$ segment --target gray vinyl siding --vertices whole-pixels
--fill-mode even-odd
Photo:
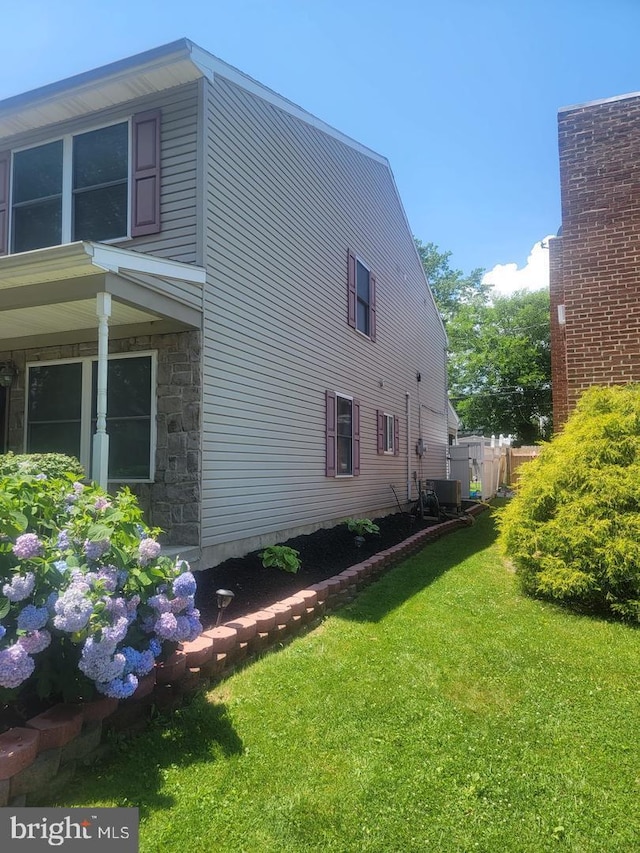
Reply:
[[[219,77],[205,87],[205,145],[209,178],[205,198],[208,284],[206,288],[203,345],[203,546],[213,555],[222,543],[260,538],[275,541],[286,533],[347,517],[392,510],[395,504],[391,484],[406,498],[408,448],[411,471],[422,477],[445,477],[447,433],[443,330],[429,294],[388,166],[379,158],[366,155]],[[361,406],[361,476],[352,478],[325,478],[325,393],[327,389],[358,398]],[[347,326],[347,248],[357,253],[377,277],[377,339],[375,343]],[[381,409],[400,418],[400,455],[377,455],[376,410]],[[428,454],[420,461],[414,452],[420,410]],[[405,418],[406,392],[410,395],[411,424],[408,438]]]
[[[198,114],[199,103],[198,84],[193,83],[111,108],[67,122],[43,128],[36,132],[0,140],[0,151],[40,144],[67,134],[72,134],[131,118],[133,114],[154,109],[162,109],[161,138],[161,233],[117,242],[118,246],[189,263],[195,263],[197,259],[197,206],[196,202]]]

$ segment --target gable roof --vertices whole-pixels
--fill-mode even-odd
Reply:
[[[0,138],[22,133],[122,103],[136,98],[155,93],[205,77],[212,81],[216,75],[225,78],[375,160],[388,166],[388,160],[237,69],[204,50],[188,39],[184,38],[159,47],[0,101]]]

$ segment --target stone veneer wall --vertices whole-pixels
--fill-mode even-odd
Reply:
[[[320,619],[326,612],[352,599],[358,591],[396,563],[425,547],[429,543],[466,525],[467,521],[461,518],[447,521],[420,532],[367,560],[268,607],[204,632],[198,639],[179,646],[166,662],[156,665],[155,670],[141,680],[133,698],[119,701],[106,698],[80,705],[59,705],[0,735],[0,807],[47,804],[71,780],[78,766],[91,764],[109,749],[104,736],[109,731],[134,733],[146,727],[152,707],[165,711],[175,709],[193,692],[228,675],[239,665],[297,634]],[[471,516],[481,513],[488,505],[478,504],[467,511]]]
[[[130,484],[131,489],[137,496],[149,524],[160,527],[166,532],[163,539],[166,544],[198,545],[200,540],[200,494],[201,372],[200,333],[196,331],[151,335],[109,340],[109,354],[157,351],[157,437],[155,482]],[[25,394],[26,362],[71,359],[97,355],[97,345],[94,341],[4,352],[0,352],[0,361],[12,360],[19,369],[18,378],[11,390],[9,404],[8,449],[20,454],[24,449]],[[119,483],[113,483],[113,489],[117,490]]]

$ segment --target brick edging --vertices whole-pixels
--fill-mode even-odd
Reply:
[[[109,750],[103,736],[109,731],[135,733],[146,727],[152,706],[169,712],[180,706],[185,698],[207,683],[221,679],[248,660],[294,636],[326,614],[354,598],[358,591],[393,565],[421,549],[430,542],[467,525],[462,517],[449,520],[419,532],[362,562],[269,606],[206,631],[196,640],[182,644],[170,657],[141,679],[134,695],[128,700],[98,699],[90,703],[56,705],[26,722],[24,727],[15,727],[0,735],[0,807],[32,805],[48,801],[70,781],[78,765],[90,764]],[[475,516],[486,508],[487,504],[477,504],[467,510],[467,515]]]

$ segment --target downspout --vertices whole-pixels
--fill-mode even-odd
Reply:
[[[409,392],[405,392],[405,407],[406,423],[407,427],[406,431],[407,437],[406,472],[407,480],[407,501],[410,502],[412,497],[411,492],[411,484],[410,455],[411,443],[410,420],[410,396]]]
[[[96,312],[98,320],[98,350],[97,373],[96,432],[93,439],[92,479],[103,489],[107,490],[108,478],[109,438],[106,430],[107,398],[108,356],[108,322],[111,315],[111,295],[105,292],[96,293]]]

